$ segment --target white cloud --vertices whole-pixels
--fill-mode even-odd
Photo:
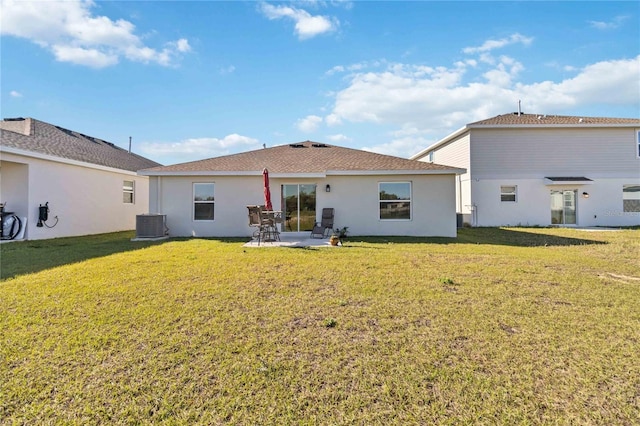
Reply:
[[[342,123],[342,121],[339,115],[335,114],[329,114],[329,115],[325,117],[325,123],[329,126],[333,126],[338,125]]]
[[[153,158],[162,163],[165,158],[173,163],[191,161],[231,154],[240,151],[244,151],[261,148],[261,146],[258,139],[253,138],[236,134],[230,134],[221,139],[217,138],[193,138],[187,139],[177,142],[143,142],[140,146],[140,152],[149,158]]]
[[[300,40],[311,38],[318,35],[335,31],[339,25],[337,19],[320,15],[312,15],[305,10],[286,6],[275,6],[264,2],[260,4],[260,10],[268,19],[273,20],[283,18],[287,18],[292,19],[295,23],[294,31]]]
[[[118,57],[116,54],[104,53],[96,49],[90,49],[65,45],[53,45],[51,48],[57,60],[61,62],[69,62],[80,65],[83,65],[95,68],[101,68],[114,65],[118,62]]]
[[[352,140],[352,138],[350,138],[342,134],[334,134],[336,135],[331,135],[327,136],[328,139],[334,142],[348,142]]]
[[[489,52],[496,49],[502,48],[508,45],[519,43],[525,45],[525,46],[531,44],[534,38],[524,36],[518,33],[514,33],[508,37],[497,40],[488,40],[484,42],[481,46],[473,47],[467,47],[463,49],[463,53],[469,54]]]
[[[329,76],[333,75],[337,73],[352,72],[356,72],[365,69],[376,68],[387,64],[387,62],[383,60],[376,61],[368,62],[366,61],[358,63],[351,64],[346,66],[344,65],[338,65],[325,72],[325,75]]]
[[[191,47],[187,39],[181,38],[175,42],[171,42],[170,41],[169,46],[174,46],[177,51],[184,53],[190,52],[191,51]]]
[[[528,85],[518,85],[516,90],[520,90],[542,107],[558,107],[565,108],[588,104],[603,104],[616,105],[633,104],[640,105],[640,80],[638,80],[638,71],[640,67],[640,56],[630,59],[604,61],[589,65],[580,70],[575,77],[556,83],[547,81]]]
[[[606,22],[602,21],[588,21],[591,27],[600,30],[609,30],[619,28],[630,16],[621,15],[616,17],[611,21]]]
[[[236,68],[232,65],[225,67],[220,69],[219,72],[221,75],[225,75],[230,74],[234,72]]]
[[[10,96],[15,98],[19,98],[23,97],[22,93],[21,93],[17,91],[13,90],[11,91],[10,92]]]
[[[395,156],[405,158],[418,151],[417,147],[423,148],[432,144],[421,138],[405,138],[401,139],[395,139],[389,142],[370,147],[362,147],[363,150],[376,153]]]
[[[331,69],[326,72],[325,74],[328,75],[332,75],[337,73],[341,73],[345,71],[345,67],[341,65],[336,65],[338,66],[335,66]]]
[[[518,73],[524,69],[523,65],[509,57],[503,56],[500,60],[499,64],[493,69],[486,72],[483,75],[489,84],[498,87],[507,87],[511,85],[513,78],[517,77]]]
[[[304,118],[297,121],[296,126],[298,129],[306,133],[311,133],[317,130],[323,120],[321,117],[314,115],[309,115]]]
[[[155,63],[165,66],[173,65],[179,55],[192,50],[187,39],[181,39],[167,43],[160,49],[145,46],[140,37],[135,34],[135,27],[131,22],[121,19],[114,21],[105,16],[94,16],[92,10],[96,6],[92,0],[54,1],[33,2],[27,1],[2,0],[1,31],[2,35],[9,35],[27,39],[52,52],[57,60],[97,68],[101,68],[114,65],[123,57],[136,62]]]
[[[637,77],[640,66],[640,57],[599,62],[574,71],[572,77],[563,80],[526,83],[518,81],[524,65],[513,58],[501,56],[495,65],[475,65],[457,62],[451,68],[418,66],[403,64],[389,64],[385,71],[364,71],[351,75],[344,89],[335,93],[333,107],[326,116],[325,123],[336,126],[351,123],[371,123],[397,127],[399,133],[393,134],[391,143],[367,148],[373,151],[404,156],[410,155],[434,141],[467,123],[516,110],[518,100],[522,100],[523,111],[534,113],[560,113],[565,109],[569,115],[577,106],[600,105],[640,105],[640,82]],[[481,72],[481,78],[465,76],[471,68],[474,72]]]

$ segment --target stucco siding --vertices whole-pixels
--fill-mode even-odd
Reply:
[[[28,218],[25,238],[30,240],[94,234],[135,229],[136,215],[144,213],[148,210],[148,178],[131,172],[119,172],[112,169],[77,165],[7,153],[3,153],[0,173],[2,173],[1,192],[11,211]],[[133,204],[123,202],[123,184],[125,180],[135,182],[135,199]],[[48,202],[50,211],[47,226],[37,227],[39,206]]]
[[[481,179],[474,183],[475,216],[476,226],[551,226],[551,190],[561,190],[576,191],[575,205],[576,209],[576,226],[582,227],[601,226],[640,226],[640,212],[623,212],[623,185],[640,184],[640,178],[604,178],[594,180],[592,184],[584,185],[546,185],[542,179],[525,179],[503,178],[501,179]],[[500,189],[502,185],[517,185],[517,202],[501,202]]]
[[[5,207],[7,212],[13,212],[22,217],[27,217],[29,205],[29,191],[28,182],[29,166],[28,164],[9,161],[6,161],[7,156],[3,155],[0,164],[0,202],[7,203]]]
[[[557,176],[617,177],[632,176],[640,171],[640,160],[637,154],[637,131],[632,128],[547,128],[543,129],[472,129],[472,140],[470,146],[472,162],[470,168],[473,178],[489,178],[499,176],[528,177]]]
[[[274,210],[281,210],[281,184],[317,184],[316,208],[318,221],[323,207],[335,208],[335,227],[347,226],[351,235],[391,235],[456,237],[455,199],[454,195],[455,175],[422,175],[366,176],[332,176],[322,179],[271,178],[270,185]],[[246,205],[263,203],[262,176],[163,176],[152,179],[151,185],[152,201],[149,208],[153,213],[167,214],[167,224],[170,236],[221,237],[249,237],[253,230],[249,227]],[[378,184],[382,181],[412,181],[412,219],[408,221],[380,221],[379,213]],[[197,182],[211,182],[215,184],[215,218],[211,221],[193,221],[193,184]],[[331,192],[324,192],[327,184],[331,186]]]

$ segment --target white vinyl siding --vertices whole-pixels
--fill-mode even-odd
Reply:
[[[469,133],[452,142],[437,148],[434,152],[433,157],[433,163],[446,165],[454,167],[463,168],[470,172],[470,153],[469,148],[470,142]],[[426,161],[429,157],[425,157],[422,161]]]
[[[598,128],[578,129],[547,128],[543,129],[473,129],[471,148],[473,178],[483,178],[502,175],[517,176],[583,176],[590,177],[595,173],[610,173],[612,164],[616,165],[615,169],[621,176],[636,173],[640,164],[637,154],[636,132],[632,129]]]

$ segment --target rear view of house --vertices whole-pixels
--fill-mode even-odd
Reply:
[[[456,175],[465,171],[458,168],[416,161],[321,143],[305,141],[187,163],[141,170],[140,174],[150,177],[149,213],[166,215],[166,223],[171,236],[249,236],[253,232],[248,223],[247,205],[264,204],[263,169],[268,170],[274,209],[282,212],[284,217],[280,232],[309,235],[315,223],[321,221],[321,213],[324,208],[331,208],[335,213],[334,227],[348,227],[351,235],[437,236],[456,237],[455,188]]]
[[[640,119],[562,116],[520,113],[516,112],[469,124],[410,158],[426,162],[434,162],[467,169],[466,173],[459,176],[456,185],[457,211],[464,221],[473,226],[550,226],[640,226]]]
[[[106,141],[30,118],[15,118],[0,121],[0,202],[6,203],[6,210],[13,212],[17,217],[27,219],[23,237],[30,240],[101,233],[135,229],[136,214],[146,213],[148,205],[148,178],[137,175],[136,170],[160,165],[158,163],[129,152]],[[42,216],[46,212],[46,221]]]

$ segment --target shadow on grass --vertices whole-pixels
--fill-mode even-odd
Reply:
[[[348,240],[353,241],[360,241],[372,243],[435,244],[481,244],[526,247],[561,246],[588,245],[595,245],[608,244],[608,242],[584,238],[569,237],[555,234],[559,230],[555,228],[540,228],[538,233],[522,229],[490,228],[463,228],[458,230],[457,238],[432,237],[354,237]]]
[[[62,265],[75,263],[94,258],[106,256],[113,254],[142,249],[148,247],[162,244],[171,240],[134,242],[130,241],[136,234],[132,231],[122,232],[76,237],[72,237],[5,243],[0,245],[0,279],[4,280],[25,274],[37,272]]]
[[[122,232],[89,236],[61,238],[0,244],[0,280],[4,280],[25,274],[38,272],[46,269],[122,252],[132,251],[163,244],[170,241],[190,240],[190,238],[175,238],[159,241],[130,241],[135,235],[134,231]],[[528,247],[608,244],[606,242],[591,239],[562,236],[556,234],[564,230],[540,228],[538,233],[528,230],[497,228],[464,228],[458,230],[458,238],[430,237],[348,237],[344,245],[347,249],[350,243],[363,242],[379,244],[399,243],[406,244],[483,244]],[[243,244],[248,238],[238,238],[203,238],[208,240],[234,244]]]

